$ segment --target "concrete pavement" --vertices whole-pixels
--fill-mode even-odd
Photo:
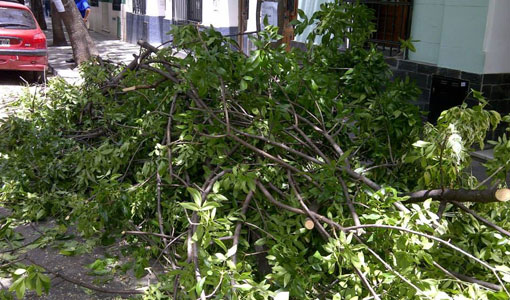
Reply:
[[[81,79],[78,68],[75,67],[74,63],[68,63],[65,61],[73,57],[69,39],[66,32],[66,37],[69,44],[68,46],[52,46],[53,42],[53,38],[51,24],[51,20],[47,19],[48,28],[45,32],[47,38],[49,63],[49,70],[55,75],[63,78],[70,83],[79,83]],[[101,57],[105,60],[109,60],[115,63],[128,64],[134,59],[133,54],[138,54],[140,51],[140,47],[117,39],[117,38],[107,34],[93,31],[89,31],[89,33],[96,44],[97,49]]]

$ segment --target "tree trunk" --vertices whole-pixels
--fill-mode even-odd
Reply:
[[[62,22],[60,15],[57,11],[53,2],[51,2],[51,19],[52,23],[53,41],[53,46],[64,46],[68,45],[64,32]]]
[[[67,30],[73,51],[73,56],[76,63],[78,65],[86,61],[95,56],[99,56],[94,42],[90,36],[81,15],[76,6],[75,2],[71,0],[62,0],[65,11],[63,12],[58,12]]]
[[[30,0],[30,3],[31,9],[41,29],[45,30],[47,29],[47,25],[45,19],[43,5],[41,0]]]

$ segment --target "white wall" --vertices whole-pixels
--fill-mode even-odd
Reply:
[[[171,0],[166,0],[166,6],[165,15],[165,19],[172,20],[172,9],[173,9],[172,5],[173,1]]]
[[[510,73],[510,0],[491,0],[489,4],[489,9],[484,43],[485,59],[484,73]]]
[[[414,44],[418,51],[409,53],[409,58],[416,61],[430,63],[442,67],[477,73],[483,72],[486,57],[483,49],[483,45],[486,32],[486,28],[489,0],[414,0],[411,36],[413,40],[420,40]],[[501,2],[510,2],[506,0],[495,0]]]
[[[203,0],[202,19],[202,24],[205,26],[209,26],[211,25],[217,28],[238,27],[238,0]]]
[[[166,0],[147,0],[146,3],[146,15],[151,16],[165,16],[166,8]]]
[[[91,12],[89,16],[89,29],[116,37],[119,36],[122,38],[125,38],[126,25],[125,22],[126,20],[125,15],[126,9],[126,5],[121,5],[121,11],[114,11],[112,8],[112,3],[104,2],[99,2],[99,7],[91,7]],[[120,35],[117,31],[117,18],[121,17],[120,18],[121,24],[120,28],[121,30]],[[108,13],[106,16],[104,13],[106,10]]]
[[[98,7],[91,7],[91,12],[90,12],[88,24],[89,28],[90,29],[94,31],[100,31],[102,27],[101,7],[100,6]]]
[[[247,26],[246,31],[256,31],[256,13],[257,1],[255,0],[250,0],[249,3],[249,10]]]

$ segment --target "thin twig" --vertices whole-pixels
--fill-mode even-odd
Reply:
[[[341,176],[338,176],[339,180],[341,184],[343,193],[348,207],[352,217],[355,225],[357,226],[361,225],[361,223],[358,215],[354,206],[351,198],[349,194],[348,188],[345,182]],[[365,232],[362,230],[360,230],[356,233],[359,235]]]
[[[167,239],[171,239],[174,237],[165,234],[148,232],[140,231],[123,231],[122,234],[135,235],[147,235],[154,236]]]
[[[501,286],[488,282],[474,278],[455,272],[448,270],[436,262],[434,260],[433,265],[435,266],[446,274],[458,280],[463,281],[470,283],[478,284],[479,285],[495,291],[499,291],[502,290]]]
[[[455,201],[450,201],[452,204],[464,211],[472,215],[473,217],[487,226],[494,229],[499,232],[509,237],[510,237],[510,232],[495,224],[480,216],[474,211],[468,208],[462,204]]]
[[[475,187],[475,189],[479,189],[480,187],[486,183],[493,177],[503,169],[508,166],[505,164],[501,166],[489,176],[481,182]]]
[[[233,265],[237,264],[237,247],[239,243],[239,239],[241,231],[242,223],[241,221],[238,221],[236,225],[236,226],[233,237],[233,245],[232,247],[236,250],[232,257],[232,262],[235,264]],[[245,217],[246,213],[247,213],[250,202],[253,196],[253,191],[249,191],[243,203],[241,210],[241,217]]]
[[[175,110],[175,106],[177,97],[177,94],[175,94],[172,100],[171,107],[169,113],[166,130],[166,139],[167,151],[168,165],[168,169],[170,176],[170,183],[172,182],[173,174],[172,150],[171,147],[171,132],[173,116]]]
[[[156,171],[156,184],[157,204],[157,215],[160,232],[165,249],[167,249],[167,239],[164,231],[162,215],[161,202],[161,178],[159,174],[160,173]]]

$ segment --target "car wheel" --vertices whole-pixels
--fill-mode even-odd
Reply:
[[[32,76],[33,82],[42,84],[46,82],[46,72],[42,71],[34,71]]]

